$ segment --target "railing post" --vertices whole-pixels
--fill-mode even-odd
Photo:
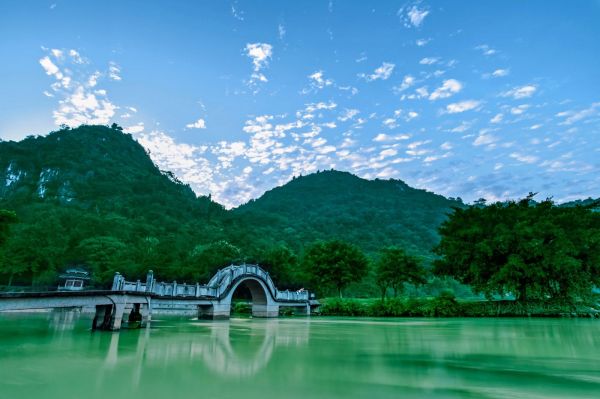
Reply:
[[[154,281],[153,270],[149,270],[147,274],[146,283],[146,292],[152,292],[154,287]]]
[[[141,283],[139,279],[136,282],[136,284],[135,291],[138,292],[140,291]]]
[[[120,280],[121,275],[120,274],[119,272],[115,272],[115,274],[113,280],[112,290],[115,291],[119,290]]]
[[[177,282],[175,281],[173,281],[173,285],[172,296],[176,296]]]

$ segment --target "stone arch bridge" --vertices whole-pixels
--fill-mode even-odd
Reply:
[[[147,275],[146,281],[128,281],[119,273],[115,274],[111,290],[97,291],[62,292],[5,293],[0,295],[0,311],[63,308],[79,308],[86,312],[95,312],[92,329],[115,330],[120,329],[124,318],[134,315],[140,325],[147,325],[153,314],[166,314],[196,316],[200,318],[221,319],[229,318],[233,296],[238,286],[245,285],[252,295],[252,316],[257,317],[278,317],[281,308],[292,308],[296,314],[310,315],[311,309],[319,304],[308,291],[279,291],[267,272],[256,264],[231,265],[218,271],[207,284],[179,284],[175,282],[160,282],[155,279],[152,270]]]

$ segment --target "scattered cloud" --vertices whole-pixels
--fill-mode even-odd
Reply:
[[[369,75],[363,74],[358,75],[368,81],[381,80],[387,80],[392,74],[395,67],[395,64],[387,62],[383,62],[381,66],[375,69],[373,73]]]
[[[108,124],[113,118],[118,107],[109,100],[105,90],[94,88],[102,74],[96,71],[90,74],[75,75],[74,71],[87,62],[76,50],[45,49],[48,55],[41,58],[39,62],[46,74],[53,77],[55,82],[50,85],[51,90],[44,91],[45,96],[59,98],[58,107],[53,113],[55,125],[65,125],[73,127],[83,124]],[[107,74],[113,80],[111,74],[116,73],[113,69],[115,67],[114,63],[109,63]]]
[[[186,128],[191,129],[206,129],[205,119],[199,118],[198,120],[192,123],[186,125]]]
[[[572,110],[560,112],[556,116],[566,118],[559,124],[564,125],[571,125],[577,122],[593,117],[600,116],[600,102],[596,102],[591,104],[591,106],[585,109],[579,110],[578,111]]]
[[[538,161],[539,161],[539,157],[533,155],[518,153],[514,152],[509,155],[511,158],[515,159],[520,162],[530,164],[534,163]]]
[[[405,27],[409,28],[413,27],[417,28],[421,26],[424,20],[429,14],[429,10],[425,7],[420,8],[420,0],[410,5],[401,8],[397,11],[397,15],[401,20]]]
[[[237,2],[234,2],[231,6],[231,10],[232,16],[236,19],[240,21],[244,21],[244,13],[243,11],[239,9]]]
[[[120,67],[114,62],[112,60],[109,64],[109,71],[108,75],[111,80],[117,81],[121,81],[122,79],[120,75],[121,71]]]
[[[419,63],[423,65],[432,65],[437,63],[441,60],[440,59],[439,57],[425,57],[420,60]]]
[[[492,76],[495,77],[503,77],[509,75],[509,69],[496,69],[496,70],[492,72]]]
[[[450,114],[456,113],[460,113],[478,108],[481,105],[481,101],[471,100],[466,100],[460,102],[448,104],[446,107],[446,112]]]
[[[245,48],[246,54],[248,57],[252,59],[253,67],[253,71],[249,83],[251,86],[255,86],[259,82],[267,82],[268,80],[265,75],[261,72],[268,64],[270,59],[272,58],[273,50],[272,44],[264,43],[248,43]]]
[[[526,85],[524,86],[515,87],[509,90],[502,93],[501,94],[502,97],[511,97],[515,99],[529,98],[536,92],[537,88],[535,85]]]
[[[461,91],[463,85],[458,81],[454,79],[447,79],[449,80],[444,80],[442,86],[439,87],[432,92],[429,97],[430,100],[435,100],[440,99],[447,98]]]
[[[398,86],[394,87],[395,92],[400,92],[404,91],[409,88],[415,84],[416,80],[413,76],[409,75],[405,75],[403,79],[401,84]]]
[[[428,39],[422,38],[424,39],[417,39],[415,43],[417,46],[422,47],[428,44],[431,40],[432,39],[426,38]]]
[[[481,51],[484,55],[488,56],[493,55],[497,53],[497,51],[486,44],[483,44],[476,46],[475,49]]]
[[[473,145],[476,146],[489,145],[494,143],[498,141],[498,138],[492,134],[484,131],[480,132],[476,139],[473,141]]]
[[[315,72],[308,76],[309,80],[309,87],[302,90],[302,94],[306,94],[312,91],[317,91],[329,86],[333,86],[333,80],[324,77],[324,72],[320,70]]]
[[[490,121],[490,123],[494,123],[495,124],[500,123],[503,119],[503,114],[501,113],[497,113]]]

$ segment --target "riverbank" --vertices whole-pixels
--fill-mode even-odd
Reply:
[[[326,298],[322,300],[318,314],[326,316],[388,317],[571,317],[600,318],[600,306],[582,303],[575,303],[540,301],[534,301],[522,302],[506,300],[498,301],[466,301],[458,300],[451,295],[442,295],[434,298],[392,298],[384,300],[378,299],[354,299]]]

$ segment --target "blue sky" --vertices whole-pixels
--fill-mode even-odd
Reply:
[[[522,197],[532,190],[561,202],[600,194],[600,1],[413,1],[225,1],[221,2],[53,1],[1,1],[0,5],[0,113],[0,139],[19,140],[30,134],[45,134],[60,125],[119,123],[149,150],[159,167],[172,171],[199,194],[212,194],[214,199],[231,208],[297,176],[329,168],[349,171],[365,178],[402,179],[410,185],[468,201],[483,197],[493,201]]]

